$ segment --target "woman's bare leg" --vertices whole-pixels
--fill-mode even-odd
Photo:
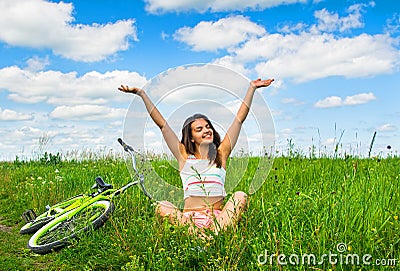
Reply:
[[[247,194],[241,191],[238,191],[233,193],[233,194],[226,204],[222,210],[221,214],[216,218],[216,222],[214,225],[214,230],[217,234],[221,230],[226,229],[226,227],[236,225],[240,219],[242,214],[245,209],[247,201]]]
[[[171,203],[167,201],[161,201],[156,208],[156,213],[159,217],[164,218],[168,218],[169,222],[172,224],[180,226],[188,225],[189,226],[188,231],[189,234],[197,234],[200,238],[205,239],[202,229],[198,229],[194,224],[189,217],[184,216],[182,212],[175,206]]]
[[[156,214],[163,218],[167,217],[169,219],[170,223],[178,225],[184,225],[188,222],[187,219],[177,207],[170,202],[166,201],[162,201],[160,202],[159,202],[156,208]]]

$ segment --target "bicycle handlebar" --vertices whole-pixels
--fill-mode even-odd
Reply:
[[[138,182],[142,190],[147,197],[152,198],[152,197],[147,191],[144,186],[144,175],[140,173],[139,172],[136,166],[136,160],[134,154],[134,153],[138,153],[139,155],[139,152],[137,151],[129,145],[124,142],[121,138],[118,138],[118,141],[124,149],[124,151],[128,152],[130,154],[132,161],[132,165],[135,172],[139,179],[139,182]],[[121,190],[121,192],[123,191],[130,186],[130,185],[125,187]],[[136,184],[137,184],[137,182],[133,183]]]
[[[137,154],[138,152],[134,150],[131,146],[127,145],[121,138],[118,138],[118,141],[124,149],[124,151],[128,152],[131,156],[133,168],[135,170],[136,174],[139,174],[138,170],[136,166],[136,160],[134,156],[135,151]]]
[[[125,151],[129,152],[130,151],[136,152],[132,147],[128,145],[120,138],[118,138],[118,142],[121,144]]]

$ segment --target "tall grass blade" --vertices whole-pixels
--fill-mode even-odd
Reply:
[[[371,154],[373,146],[376,136],[376,133],[378,132],[375,131],[372,139],[370,145],[369,149],[368,158],[372,157],[371,156]]]

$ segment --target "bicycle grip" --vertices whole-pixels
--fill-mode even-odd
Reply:
[[[120,138],[118,138],[118,141],[124,149],[124,150],[128,152],[129,151],[134,151],[133,148],[128,145]]]

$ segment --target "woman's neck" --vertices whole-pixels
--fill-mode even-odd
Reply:
[[[200,145],[196,147],[196,152],[195,154],[196,158],[201,159],[208,159],[209,149],[209,145]]]

